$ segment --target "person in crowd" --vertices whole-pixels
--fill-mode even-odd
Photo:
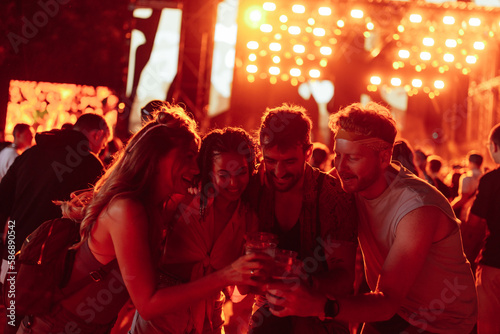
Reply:
[[[432,180],[435,187],[449,200],[451,196],[451,192],[449,187],[441,180],[441,176],[440,174],[442,166],[442,160],[439,156],[435,155],[430,155],[427,159],[428,163],[427,164],[427,173]]]
[[[451,170],[445,178],[444,183],[448,185],[450,189],[450,200],[451,202],[458,196],[458,192],[459,188],[460,178],[462,174],[462,167],[461,165],[457,163],[453,163],[452,165],[452,169]]]
[[[246,190],[251,176],[255,170],[256,147],[250,136],[241,128],[228,128],[212,130],[203,139],[198,158],[199,175],[201,192],[196,196],[187,196],[176,205],[178,209],[174,222],[169,227],[161,268],[162,276],[167,278],[162,284],[168,286],[196,280],[226,267],[243,255],[244,233],[257,230],[257,218],[248,205],[248,197]],[[206,298],[195,301],[171,313],[146,321],[137,314],[131,333],[223,333],[224,316],[222,308],[226,297],[219,285],[219,290],[214,289],[213,293]]]
[[[61,211],[59,206],[52,202],[56,200],[68,200],[73,191],[86,188],[95,183],[103,170],[103,165],[96,155],[106,143],[110,131],[106,122],[102,116],[90,112],[79,117],[72,130],[54,130],[37,134],[35,138],[36,145],[26,151],[16,159],[9,170],[0,183],[0,223],[2,227],[6,223],[8,218],[15,222],[15,250],[18,251],[26,237],[45,221],[61,217]],[[7,268],[7,250],[4,249],[1,277],[1,282],[4,281]]]
[[[416,166],[414,160],[414,154],[412,149],[409,143],[403,139],[399,139],[394,144],[392,156],[392,160],[395,160],[401,163],[402,166],[406,168],[414,174],[418,176],[419,174],[418,168]]]
[[[328,172],[331,168],[327,168],[327,166],[329,162],[330,151],[328,147],[324,144],[319,142],[314,142],[313,145],[313,149],[311,157],[309,161],[308,161],[311,166],[317,168],[318,168],[324,172]]]
[[[416,165],[417,165],[419,172],[417,175],[429,183],[429,184],[434,185],[432,178],[427,174],[427,157],[429,156],[420,149],[418,149],[414,151],[415,155],[414,156]]]
[[[14,126],[13,132],[14,142],[9,146],[7,146],[0,151],[0,182],[16,158],[24,152],[28,148],[32,145],[33,135],[31,128],[28,124],[23,123],[19,123]]]
[[[247,255],[216,272],[184,286],[174,286],[162,289],[157,288],[157,270],[160,257],[164,213],[167,201],[175,194],[186,194],[198,171],[196,160],[200,140],[193,120],[188,117],[180,107],[161,107],[156,117],[133,136],[112,165],[99,180],[92,190],[78,196],[87,202],[80,210],[67,202],[66,213],[71,217],[81,220],[81,242],[76,245],[77,253],[68,286],[79,282],[82,277],[106,264],[115,261],[113,271],[97,282],[88,285],[60,302],[49,314],[23,320],[19,333],[64,333],[70,321],[74,333],[108,333],[120,309],[129,297],[143,319],[150,320],[166,313],[176,311],[200,299],[207,298],[228,285],[238,283],[252,285],[258,284],[251,278],[251,272],[260,268],[257,255]],[[102,300],[103,289],[112,294],[112,298]]]
[[[500,333],[500,319],[497,315],[500,308],[500,195],[500,155],[500,124],[496,124],[492,129],[489,135],[489,151],[492,158],[497,166],[497,168],[482,176],[479,182],[478,192],[471,209],[468,220],[468,225],[475,228],[480,231],[484,230],[483,222],[485,219],[488,232],[481,252],[476,271],[476,285],[478,296],[478,309],[477,334]]]
[[[483,156],[473,150],[467,154],[468,167],[468,171],[460,176],[458,195],[452,202],[452,206],[457,216],[462,222],[466,222],[472,204],[479,184],[479,180],[482,175],[481,167],[483,160]]]
[[[470,265],[463,254],[459,224],[448,201],[433,187],[397,164],[391,163],[391,153],[397,131],[395,122],[387,108],[372,101],[365,106],[358,103],[350,105],[331,116],[330,126],[335,135],[335,163],[344,191],[355,194],[360,217],[359,240],[364,257],[366,278],[371,292],[354,296],[340,296],[315,292],[303,285],[291,287],[278,283],[268,285],[267,300],[280,309],[271,309],[272,313],[279,316],[297,315],[318,317],[327,321],[333,319],[356,322],[365,322],[362,333],[470,333],[476,322],[477,308],[477,297]]]
[[[62,123],[61,130],[71,130],[73,128],[73,124],[69,122],[67,122],[63,124]]]
[[[310,166],[307,162],[311,158],[313,148],[310,140],[312,124],[303,107],[284,104],[279,107],[267,110],[263,116],[258,135],[263,161],[256,176],[254,192],[254,207],[259,217],[260,226],[258,230],[277,234],[279,241],[278,248],[297,252],[299,260],[303,262],[307,276],[303,277],[316,291],[343,296],[353,293],[354,274],[357,243],[357,215],[353,198],[342,190],[339,180],[332,176]],[[257,296],[253,314],[250,323],[250,332],[255,334],[262,333],[316,333],[327,330],[331,333],[348,333],[347,323],[334,321],[326,326],[317,319],[311,318],[289,317],[281,319],[271,314],[269,308],[263,296]]]

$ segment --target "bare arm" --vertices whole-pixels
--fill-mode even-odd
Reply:
[[[328,295],[343,296],[352,294],[353,290],[354,276],[357,245],[352,242],[340,241],[335,240],[325,243],[324,250],[328,258],[327,260],[329,271],[313,277],[314,287],[317,290]]]
[[[105,228],[109,234],[109,240],[112,244],[126,286],[132,300],[138,311],[146,321],[154,317],[177,309],[209,296],[230,284],[239,283],[253,285],[257,284],[250,277],[250,270],[259,268],[259,263],[251,260],[256,258],[255,254],[242,257],[229,266],[196,281],[182,285],[156,290],[155,268],[150,251],[150,246],[148,242],[148,224],[143,206],[138,203],[128,200],[116,200],[99,219],[97,228]]]
[[[421,271],[432,243],[445,237],[456,227],[437,207],[422,207],[409,213],[400,221],[396,233],[396,238],[385,261],[378,280],[376,291],[363,295],[338,298],[340,306],[340,312],[337,317],[340,320],[360,322],[382,321],[391,318],[398,309]],[[326,297],[321,294],[309,291],[304,287],[297,288],[293,291],[271,286],[270,294],[268,294],[268,300],[272,303],[280,304],[286,308],[281,311],[272,311],[275,315],[283,316],[292,314],[306,316],[322,316]],[[283,297],[284,299],[277,298],[273,295]]]

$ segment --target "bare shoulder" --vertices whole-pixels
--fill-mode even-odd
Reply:
[[[103,212],[99,218],[109,223],[116,222],[120,222],[120,224],[133,223],[139,220],[138,217],[145,217],[146,215],[145,209],[142,203],[138,201],[126,198],[121,198],[112,200]]]
[[[403,217],[398,225],[397,232],[398,235],[404,234],[410,239],[415,239],[419,235],[426,234],[428,238],[432,236],[432,241],[436,241],[445,237],[457,228],[457,224],[439,208],[435,206],[423,206],[411,211]]]

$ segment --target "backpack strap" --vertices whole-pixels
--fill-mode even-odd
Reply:
[[[88,275],[77,281],[68,286],[61,288],[64,298],[69,297],[78,291],[82,289],[88,285],[94,282],[98,282],[106,277],[113,269],[118,267],[118,263],[116,258],[106,264],[102,266],[98,269],[89,273]]]

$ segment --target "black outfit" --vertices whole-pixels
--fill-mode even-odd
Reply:
[[[500,204],[500,168],[497,168],[481,177],[478,188],[478,192],[470,212],[486,220],[489,233],[486,238],[481,254],[479,263],[488,266],[500,269]]]
[[[16,159],[0,183],[0,226],[4,224],[8,218],[15,222],[15,247],[16,251],[20,249],[25,238],[46,220],[57,218],[62,216],[60,207],[54,204],[53,200],[68,200],[73,191],[88,188],[94,184],[103,171],[103,166],[100,160],[90,151],[88,139],[81,132],[73,130],[54,130],[36,135],[35,139],[37,144],[26,151]],[[4,259],[7,253],[4,248]]]

